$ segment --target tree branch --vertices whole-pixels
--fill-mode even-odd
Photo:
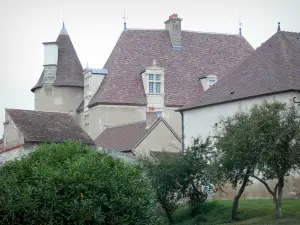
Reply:
[[[241,176],[249,176],[256,179],[262,183],[263,184],[264,184],[267,189],[272,196],[276,195],[275,194],[271,189],[267,183],[267,182],[260,178],[254,175],[250,174],[244,174]]]

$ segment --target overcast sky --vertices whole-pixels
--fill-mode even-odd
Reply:
[[[164,21],[173,13],[177,13],[182,19],[182,29],[206,32],[227,33],[238,33],[239,17],[242,22],[242,34],[254,48],[259,46],[276,32],[278,22],[280,21],[282,30],[300,32],[300,0],[251,0],[247,1],[241,0],[183,0],[151,0],[147,1],[141,0],[108,0],[52,0],[48,1],[40,0],[0,0],[0,39],[1,84],[0,95],[0,136],[3,132],[4,108],[34,109],[34,94],[29,91],[36,83],[43,69],[43,47],[42,42],[55,41],[64,21],[83,67],[89,62],[89,67],[97,67],[102,68],[123,29],[123,13],[125,8],[128,16],[127,28],[147,28],[164,29]]]

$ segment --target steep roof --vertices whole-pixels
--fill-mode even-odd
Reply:
[[[101,85],[96,93],[89,103],[89,107],[99,104],[114,104],[147,105],[146,98],[141,76],[141,72],[147,67],[152,65],[155,58],[157,65],[165,69],[165,106],[181,106],[192,99],[201,96],[203,89],[200,82],[196,80],[198,76],[218,73],[218,78],[220,78],[230,69],[254,50],[244,38],[237,35],[202,33],[198,32],[182,31],[182,50],[173,50],[169,34],[167,30],[144,30],[128,29],[123,31],[104,67],[108,70],[108,74],[104,79]]]
[[[105,148],[117,150],[121,151],[126,152],[133,150],[155,127],[161,122],[165,123],[165,124],[176,137],[179,141],[180,139],[171,127],[167,123],[164,119],[160,118],[154,121],[150,127],[147,127],[146,121],[141,121],[128,124],[119,125],[114,127],[106,128],[95,140],[96,145]]]
[[[57,67],[56,78],[52,85],[57,87],[61,86],[82,87],[84,86],[84,82],[83,69],[76,52],[69,35],[67,31],[64,26],[58,36],[56,41],[58,44],[58,60]],[[42,87],[42,83],[44,75],[44,69],[37,83],[31,90],[33,92],[38,88]]]
[[[219,81],[209,89],[199,98],[183,106],[180,110],[184,110],[232,101],[246,98],[292,90],[300,90],[300,33],[286,32],[282,31],[277,33],[276,33],[241,63],[232,70],[223,79]]]
[[[0,149],[4,147],[3,139],[0,139]]]
[[[6,111],[13,121],[24,137],[25,141],[30,142],[62,142],[66,140],[74,140],[79,141],[83,143],[93,145],[94,143],[87,133],[77,124],[70,114],[66,113],[51,112],[37,111],[26,110],[12,109],[6,109]]]

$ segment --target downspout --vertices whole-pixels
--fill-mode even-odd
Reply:
[[[182,123],[181,122],[182,128],[181,140],[182,139],[181,141],[182,145],[182,151],[183,153],[185,148],[184,143],[184,116],[183,111],[180,111]]]

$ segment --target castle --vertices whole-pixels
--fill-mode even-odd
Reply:
[[[100,136],[106,128],[116,135],[121,135],[112,129],[145,121],[144,134],[157,119],[163,120],[166,128],[162,128],[156,136],[160,136],[163,142],[165,133],[169,133],[170,142],[180,149],[182,120],[180,112],[175,111],[185,104],[198,98],[236,65],[255,50],[241,34],[226,34],[208,33],[182,30],[181,23],[182,19],[176,14],[172,14],[165,22],[165,29],[127,29],[126,24],[116,44],[103,68],[83,68],[80,62],[70,37],[64,24],[59,34],[56,41],[43,43],[44,47],[44,68],[38,82],[31,90],[34,94],[35,104],[34,111],[68,113],[76,122],[93,140],[97,140],[98,144],[104,143]],[[4,138],[4,144],[9,145]],[[145,125],[151,120],[152,124]],[[54,123],[59,125],[59,120]],[[139,139],[133,136],[133,140]],[[104,147],[110,148],[110,144]]]

